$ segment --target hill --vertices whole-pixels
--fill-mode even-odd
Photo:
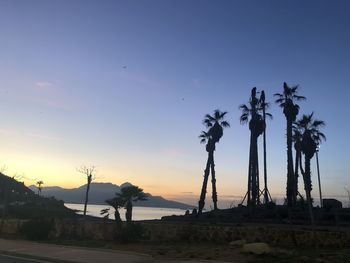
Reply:
[[[21,182],[19,182],[12,178],[0,173],[0,210],[3,218],[31,218],[54,217],[72,217],[76,216],[73,210],[69,209],[65,207],[63,202],[59,201],[54,198],[46,198],[38,195],[28,188]]]
[[[67,189],[55,186],[51,187],[44,187],[42,190],[42,195],[49,197],[54,197],[57,199],[62,200],[66,203],[83,203],[84,201],[86,189],[86,184],[77,188]],[[89,198],[89,204],[95,204],[106,205],[105,200],[112,198],[122,187],[133,185],[129,183],[125,183],[119,186],[111,183],[91,183],[90,187]],[[148,200],[144,201],[134,202],[135,206],[150,207],[169,208],[188,209],[192,209],[195,207],[190,205],[170,200],[165,199],[160,196],[154,196],[149,193],[147,193]],[[29,187],[32,191],[37,191],[37,187],[33,185]]]

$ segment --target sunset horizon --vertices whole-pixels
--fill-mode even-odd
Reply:
[[[349,35],[346,30],[349,20],[345,12],[347,4],[332,5],[326,2],[316,5],[299,2],[288,5],[225,3],[218,5],[208,2],[198,5],[194,3],[178,3],[171,8],[159,1],[140,4],[125,2],[99,4],[92,2],[82,5],[66,2],[48,3],[41,1],[19,4],[15,1],[2,3],[0,28],[3,35],[1,73],[2,84],[0,88],[2,120],[0,129],[1,157],[0,166],[6,167],[4,174],[22,177],[26,185],[35,184],[36,180],[43,180],[44,186],[78,187],[86,183],[86,179],[75,170],[82,165],[93,165],[97,167],[98,181],[116,183],[130,182],[153,194],[176,198],[186,194],[199,200],[207,153],[198,138],[201,131],[206,129],[202,122],[205,114],[210,114],[216,109],[226,111],[231,128],[225,129],[223,138],[216,146],[215,163],[218,197],[231,196],[244,196],[247,191],[247,183],[249,148],[249,128],[239,123],[240,112],[239,105],[248,102],[251,88],[264,90],[274,119],[267,121],[267,142],[268,184],[271,195],[279,198],[286,194],[287,171],[286,161],[285,118],[273,95],[282,91],[284,82],[300,86],[300,94],[308,99],[300,104],[300,115],[315,112],[316,117],[325,121],[324,133],[328,136],[319,153],[322,189],[325,196],[347,196],[344,188],[350,188],[347,163],[347,131],[350,127],[347,121],[349,110],[336,108],[347,104],[349,76]],[[316,159],[312,159],[313,196],[317,196]],[[262,141],[259,139],[259,154],[262,154]],[[207,200],[212,195],[208,184]],[[301,178],[299,188],[304,192]],[[259,164],[262,170],[263,165],[260,157]],[[298,21],[289,19],[298,16]]]

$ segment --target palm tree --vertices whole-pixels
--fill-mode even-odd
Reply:
[[[260,102],[261,106],[263,119],[264,123],[263,139],[263,143],[264,163],[264,189],[262,194],[264,195],[264,203],[267,204],[272,200],[267,185],[267,160],[266,141],[266,118],[267,116],[271,118],[272,120],[272,116],[270,113],[266,113],[266,109],[269,108],[269,103],[266,102],[265,98],[265,94],[264,90],[262,90],[260,98]]]
[[[261,101],[256,96],[256,88],[254,87],[251,92],[251,96],[248,105],[243,104],[238,107],[242,110],[242,115],[240,116],[240,120],[241,124],[245,124],[249,122],[250,136],[250,151],[249,156],[248,179],[248,190],[246,196],[248,196],[247,201],[247,206],[256,206],[259,202],[259,179],[258,156],[258,146],[257,141],[258,137],[262,134],[265,128],[265,123],[260,113],[262,109]]]
[[[294,184],[295,186],[294,179],[293,163],[292,144],[292,125],[296,118],[299,112],[299,105],[296,104],[297,101],[301,101],[307,99],[303,96],[296,95],[298,94],[298,86],[289,87],[285,81],[283,85],[284,90],[282,94],[278,93],[274,94],[276,98],[276,103],[282,108],[287,121],[287,128],[286,132],[287,142],[287,190],[287,206],[293,206],[296,204],[296,200],[297,196],[294,195],[295,191],[293,190]]]
[[[147,196],[143,191],[143,189],[142,189],[137,186],[130,185],[132,186],[122,187],[120,193],[116,193],[116,197],[120,199],[123,204],[126,211],[125,215],[127,224],[132,222],[132,214],[133,202],[147,200]]]
[[[223,135],[223,128],[230,127],[230,124],[223,119],[228,112],[222,112],[217,109],[212,116],[208,114],[206,114],[204,119],[203,124],[209,129],[208,132],[202,131],[199,137],[202,144],[207,142],[206,146],[206,150],[208,153],[208,157],[205,171],[204,172],[204,178],[199,202],[198,213],[202,213],[205,204],[205,200],[207,184],[208,178],[211,170],[212,178],[212,197],[214,206],[214,210],[218,210],[217,203],[217,199],[216,182],[215,173],[214,152],[216,147],[215,144],[220,141],[220,140]]]
[[[207,184],[210,172],[210,168],[212,163],[213,163],[214,158],[215,144],[213,141],[209,132],[202,131],[199,137],[201,139],[200,142],[203,143],[207,143],[206,146],[206,150],[208,153],[208,157],[206,165],[206,168],[204,172],[204,178],[202,186],[200,198],[199,202],[199,206],[198,213],[201,213],[204,207],[205,203],[205,199]]]
[[[301,150],[304,155],[304,164],[305,168],[304,170],[300,161],[300,169],[302,173],[304,182],[304,186],[308,204],[310,216],[313,225],[314,220],[312,210],[312,205],[311,192],[312,188],[311,177],[311,160],[316,152],[318,146],[323,140],[327,140],[325,136],[319,129],[326,125],[323,121],[319,120],[313,118],[313,112],[309,115],[303,115],[301,119],[296,122],[296,126],[297,126],[302,136],[301,145]]]
[[[105,202],[109,205],[114,208],[114,215],[115,221],[117,224],[117,226],[121,227],[122,221],[120,216],[119,209],[123,207],[125,204],[125,200],[124,200],[119,196],[114,196],[116,197],[106,200]],[[104,214],[108,217],[109,213],[109,208],[101,210],[101,215],[105,215]]]
[[[38,194],[40,197],[42,190],[42,185],[45,183],[41,180],[40,180],[36,182],[38,190]]]

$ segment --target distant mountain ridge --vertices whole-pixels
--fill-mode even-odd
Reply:
[[[89,204],[93,204],[106,205],[105,200],[115,197],[115,193],[120,192],[121,188],[132,185],[132,184],[128,182],[124,183],[119,186],[115,184],[109,183],[101,183],[97,182],[95,183],[91,183],[90,187],[89,196]],[[70,189],[66,189],[58,186],[44,187],[42,189],[42,195],[50,197],[52,196],[59,200],[62,200],[66,203],[83,203],[84,201],[86,189],[86,184],[76,188]],[[160,196],[154,196],[146,192],[148,200],[144,201],[139,201],[134,203],[135,206],[150,207],[169,208],[188,209],[192,209],[195,207],[190,205],[183,203],[165,199]],[[37,188],[34,184],[28,187],[35,192],[37,192]]]

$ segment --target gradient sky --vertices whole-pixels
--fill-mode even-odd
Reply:
[[[99,180],[119,184],[128,181],[140,186],[149,192],[180,200],[198,199],[207,155],[204,145],[199,144],[198,134],[205,128],[201,122],[204,115],[217,108],[227,111],[231,128],[226,130],[215,152],[219,198],[228,199],[244,195],[246,190],[249,138],[249,127],[240,125],[238,105],[248,102],[251,88],[264,89],[269,101],[273,101],[272,93],[281,92],[284,80],[291,85],[300,84],[300,94],[306,96],[308,100],[300,103],[302,113],[315,112],[315,116],[325,121],[327,125],[324,130],[328,140],[321,146],[320,157],[321,174],[324,194],[328,196],[345,195],[344,186],[350,187],[349,146],[350,20],[350,2],[344,1],[167,1],[0,1],[0,165],[6,165],[8,175],[22,174],[29,178],[25,183],[32,184],[38,177],[45,182],[44,186],[55,185],[73,188],[85,183],[85,178],[75,171],[82,164],[95,164],[98,169]],[[267,136],[270,192],[277,198],[284,196],[286,181],[286,158],[285,119],[280,108],[273,103],[270,110],[275,119],[269,123]],[[316,171],[313,159],[313,179],[316,190]]]

